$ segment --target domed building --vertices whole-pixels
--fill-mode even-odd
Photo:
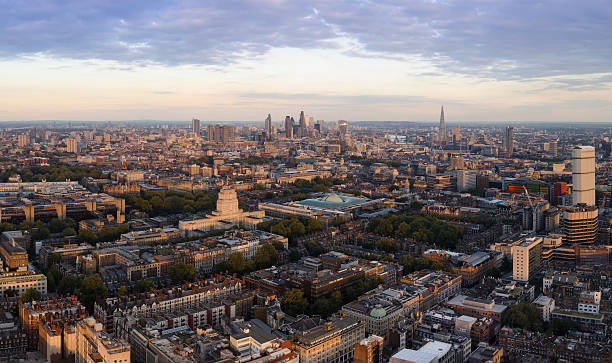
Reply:
[[[235,190],[228,186],[225,186],[219,191],[217,203],[217,209],[204,218],[198,219],[186,219],[179,222],[179,228],[184,234],[188,234],[193,230],[206,231],[230,228],[237,225],[242,225],[249,228],[254,228],[258,223],[262,222],[265,212],[262,210],[247,212],[239,208],[237,194]]]

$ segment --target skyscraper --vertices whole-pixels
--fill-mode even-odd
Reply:
[[[214,141],[219,142],[221,142],[222,138],[222,129],[221,125],[217,124],[215,124],[214,127],[214,134],[213,132],[214,137]]]
[[[19,134],[18,139],[18,146],[21,147],[26,147],[29,143],[29,139],[27,135],[25,134]]]
[[[307,128],[306,121],[304,113],[304,111],[301,111],[300,114],[299,125],[298,138],[302,138],[302,137],[306,136],[307,133],[306,128]]]
[[[192,121],[192,132],[197,136],[201,135],[200,134],[200,120],[195,118],[193,118]]]
[[[341,121],[338,121],[338,131],[340,135],[340,136],[344,136],[347,134],[348,126],[348,121],[343,120],[339,120]]]
[[[440,122],[439,127],[439,131],[438,140],[440,144],[444,144],[446,141],[446,129],[444,115],[444,110],[442,105],[441,109]]]
[[[215,141],[214,131],[215,127],[214,125],[210,124],[208,125],[207,126],[207,133],[208,141],[211,142]]]
[[[573,183],[572,198],[573,205],[584,204],[588,206],[595,205],[595,149],[591,146],[577,146],[572,151],[572,181]]]
[[[504,145],[504,150],[507,156],[512,156],[513,152],[514,133],[513,129],[514,128],[510,126],[506,126],[505,133],[504,142],[503,147]]]
[[[233,140],[234,136],[234,126],[230,125],[224,125],[220,127],[222,128],[221,135],[221,141],[225,144],[229,143]]]
[[[69,153],[77,153],[78,149],[78,144],[76,139],[74,138],[68,138],[65,140],[66,144],[66,151]]]
[[[285,136],[290,139],[293,138],[293,124],[292,119],[290,116],[286,116],[285,121]]]
[[[271,119],[271,115],[269,113],[267,117],[265,120],[265,124],[264,131],[266,134],[266,138],[271,139],[272,131]]]

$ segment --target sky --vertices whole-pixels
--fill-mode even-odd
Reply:
[[[299,116],[300,110],[317,119],[437,121],[443,104],[447,121],[568,121],[585,122],[612,121],[612,7],[607,0],[380,0],[219,0],[121,0],[0,0],[0,120],[188,120],[195,116],[205,121],[264,120],[269,112],[274,120],[283,120],[285,115]]]

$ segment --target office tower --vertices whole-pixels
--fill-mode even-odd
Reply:
[[[291,117],[290,116],[286,116],[285,121],[285,136],[290,139],[293,138],[293,122]]]
[[[375,335],[371,335],[368,337],[363,339],[358,343],[355,344],[354,351],[354,363],[383,363],[383,344],[384,340],[382,337]]]
[[[461,137],[460,125],[457,125],[456,127],[452,129],[452,140],[455,144],[461,141],[462,135]]]
[[[77,148],[78,144],[76,139],[72,138],[68,138],[64,141],[66,141],[67,151],[69,153],[77,153]]]
[[[320,136],[321,130],[321,125],[320,123],[316,123],[315,125],[314,123],[314,129],[316,130],[317,134],[319,134]]]
[[[542,237],[529,237],[524,239],[521,243],[514,247],[513,258],[513,279],[517,281],[528,281],[535,277],[535,273],[539,271],[541,265],[542,255]]]
[[[338,129],[339,135],[343,137],[344,136],[347,134],[348,128],[348,121],[343,120],[339,120],[341,121],[338,121]]]
[[[509,126],[506,126],[505,132],[504,145],[503,143],[504,149],[504,150],[507,156],[512,156],[513,152],[513,144],[514,134],[513,127]]]
[[[229,143],[233,140],[234,136],[234,126],[228,125],[223,125],[222,128],[221,141],[225,144]]]
[[[573,205],[584,204],[588,206],[595,205],[595,149],[591,146],[577,146],[572,151],[572,180],[573,184],[572,197]]]
[[[18,146],[21,147],[25,147],[27,146],[29,142],[28,138],[26,134],[20,134],[18,137]]]
[[[217,124],[215,124],[214,127],[214,141],[217,142],[221,142],[222,138],[221,129],[222,128],[221,125]]]
[[[195,118],[193,119],[192,120],[192,132],[197,136],[201,135],[200,134],[200,120]]]
[[[211,142],[215,141],[214,136],[214,125],[210,124],[208,125],[207,126],[207,137],[209,142]]]
[[[305,118],[304,111],[301,111],[300,113],[299,124],[298,134],[298,138],[302,138],[302,137],[306,136],[306,122]]]
[[[563,207],[562,229],[563,233],[563,243],[568,245],[587,244],[591,244],[595,243],[598,227],[598,206],[587,206],[582,204],[580,205],[567,207]]]
[[[265,120],[265,124],[264,129],[265,135],[267,139],[271,139],[272,137],[272,133],[271,116],[269,113]]]
[[[446,129],[444,115],[444,110],[442,105],[441,110],[440,121],[439,128],[439,132],[438,139],[440,144],[444,144],[446,141]]]

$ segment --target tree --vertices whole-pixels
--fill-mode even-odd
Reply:
[[[492,267],[485,272],[485,276],[489,276],[492,277],[497,278],[501,277],[501,273],[499,269],[496,267]]]
[[[393,227],[392,223],[388,220],[387,219],[383,219],[380,224],[376,227],[375,232],[377,234],[384,236],[391,236],[393,233]]]
[[[577,322],[567,318],[560,319],[553,319],[550,325],[549,329],[554,335],[559,336],[564,336],[571,330],[580,330],[580,324]]]
[[[232,253],[231,253],[228,260],[229,260],[229,265],[230,269],[234,272],[239,273],[243,272],[246,266],[246,260],[243,254],[239,252],[234,252]]]
[[[28,288],[21,297],[22,302],[26,303],[35,300],[40,300],[41,296],[41,293],[37,290],[33,288]]]
[[[277,261],[278,253],[272,244],[268,243],[263,244],[265,245],[259,247],[254,257],[254,261],[259,268],[265,268],[274,265]]]
[[[275,241],[271,243],[277,251],[281,251],[285,250],[285,248],[284,244],[278,241]]]
[[[135,283],[135,288],[138,292],[143,293],[149,291],[153,286],[153,285],[152,281],[144,279],[140,280]]]
[[[54,277],[53,274],[47,273],[47,291],[50,292],[55,292],[56,288],[56,282]]]
[[[316,257],[323,253],[325,251],[323,247],[317,242],[313,241],[310,241],[306,243],[306,248],[309,254],[310,255]]]
[[[50,231],[53,233],[60,233],[65,227],[66,229],[66,224],[61,220],[57,218],[54,218],[50,220],[49,225]]]
[[[60,294],[71,294],[75,293],[75,291],[79,289],[81,285],[81,280],[78,278],[74,276],[68,275],[61,279],[58,284],[57,289]]]
[[[188,281],[195,281],[195,269],[193,265],[188,265],[184,263],[180,262],[173,265],[169,268],[168,272],[171,279],[174,284],[182,283]]]
[[[82,284],[81,293],[82,293],[80,298],[83,304],[88,310],[89,312],[93,312],[93,309],[95,301],[98,297],[103,298],[106,296],[107,291],[105,287],[103,282],[98,274],[94,274],[89,276],[84,279]]]
[[[520,328],[532,331],[542,331],[544,326],[543,321],[535,305],[528,303],[523,302],[510,306],[504,313],[502,319],[503,324],[515,328]]]
[[[32,236],[32,239],[37,241],[40,240],[44,240],[49,238],[50,236],[50,231],[47,227],[41,226],[40,227],[36,229]]]
[[[72,236],[76,235],[76,231],[73,229],[75,228],[67,227],[62,230],[62,232],[63,236],[68,237],[68,236]]]
[[[123,296],[127,295],[127,287],[125,285],[121,285],[118,290],[118,296]]]
[[[304,224],[303,224],[296,218],[289,224],[290,232],[291,237],[295,237],[299,236],[304,235],[306,231],[305,228]]]
[[[306,299],[303,294],[303,290],[293,288],[288,291],[282,301],[282,307],[284,311],[293,316],[304,313],[308,307],[308,303]]]
[[[53,253],[47,257],[47,266],[59,265],[62,262],[62,258],[60,254],[58,253]]]
[[[79,231],[78,236],[80,240],[85,242],[88,243],[93,243],[97,241],[98,239],[96,235],[90,230],[85,228],[81,228]]]
[[[296,262],[300,259],[301,255],[301,253],[296,249],[291,249],[289,253],[289,258],[291,262]]]
[[[312,218],[308,220],[307,229],[308,233],[311,233],[321,231],[323,228],[323,223],[319,220],[315,218]]]
[[[388,239],[381,239],[376,242],[376,248],[380,250],[382,250],[386,252],[394,252],[398,250],[397,244],[393,241]]]
[[[341,216],[336,216],[333,222],[334,227],[335,226],[339,226],[345,224],[347,222],[346,218],[345,218]]]

